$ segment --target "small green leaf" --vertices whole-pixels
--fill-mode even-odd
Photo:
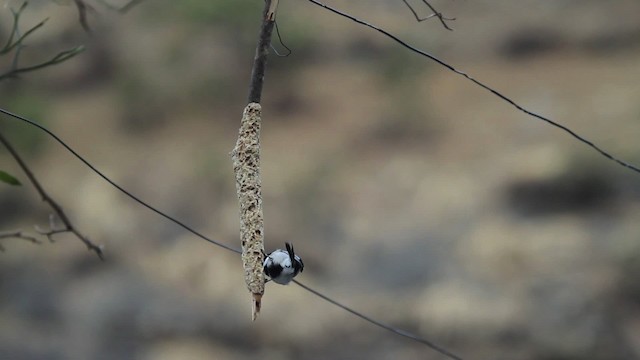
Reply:
[[[20,181],[13,176],[4,171],[0,170],[0,182],[4,182],[8,184],[16,186],[20,186],[21,185]]]

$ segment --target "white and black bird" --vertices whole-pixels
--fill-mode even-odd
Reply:
[[[265,259],[263,265],[265,274],[273,281],[279,284],[286,285],[305,268],[302,260],[299,256],[295,255],[293,247],[290,243],[285,243],[286,247],[286,250],[278,249],[270,253]]]

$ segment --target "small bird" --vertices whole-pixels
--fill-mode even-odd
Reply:
[[[305,268],[302,260],[299,256],[295,255],[293,247],[290,243],[285,243],[286,247],[286,250],[278,249],[270,253],[265,259],[263,265],[265,274],[276,283],[286,285]]]

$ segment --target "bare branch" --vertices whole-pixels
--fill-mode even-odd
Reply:
[[[48,19],[43,20],[28,30],[22,35],[19,28],[20,18],[28,3],[25,1],[17,11],[11,10],[13,17],[13,24],[11,32],[5,44],[0,50],[0,56],[5,55],[13,51],[14,53],[10,69],[0,75],[0,81],[17,76],[22,73],[38,70],[43,68],[61,63],[70,59],[85,50],[83,46],[78,46],[72,49],[62,51],[50,59],[42,62],[38,64],[24,67],[19,67],[19,58],[24,45],[25,39],[43,26],[44,26]]]
[[[44,26],[48,19],[43,20],[31,28],[26,32],[22,35],[19,35],[18,25],[20,14],[24,7],[23,7],[17,12],[13,12],[14,18],[14,26],[11,34],[7,42],[0,52],[0,55],[3,55],[9,52],[15,48],[21,46],[23,42],[26,38],[37,30],[41,27]],[[13,39],[16,35],[18,36],[17,40],[13,43]]]
[[[103,259],[103,251],[102,247],[95,244],[84,235],[77,230],[61,207],[43,188],[30,169],[17,152],[7,139],[0,132],[0,141],[16,161],[41,197],[42,201],[46,202],[53,210],[55,214],[63,224],[63,228],[55,229],[54,218],[50,215],[50,229],[47,231],[36,229],[39,233],[48,237],[51,242],[52,240],[52,236],[59,233],[66,232],[72,233],[87,246],[88,249],[95,252],[102,261]]]
[[[11,10],[13,17],[13,22],[12,29],[5,45],[0,52],[0,56],[11,50],[9,49],[19,42],[14,43],[13,41],[14,37],[18,34],[18,29],[19,19],[22,12],[26,7],[28,3],[24,2],[21,7],[17,11]]]
[[[130,198],[139,204],[179,226],[196,236],[226,250],[239,254],[241,254],[241,251],[220,241],[215,240],[207,237],[181,221],[159,210],[127,190],[103,173],[64,141],[57,135],[42,125],[25,117],[0,108],[0,113],[4,114],[14,119],[19,120],[32,126],[40,130],[52,138],[65,149],[68,151],[83,164],[105,181],[126,196]]]
[[[41,244],[41,242],[36,238],[20,230],[17,230],[13,231],[8,231],[0,232],[0,239],[5,239],[9,238],[22,239],[37,244]],[[0,252],[4,252],[5,248],[0,244]]]
[[[400,45],[406,49],[421,56],[429,59],[442,66],[448,70],[460,76],[489,92],[528,116],[538,119],[563,131],[575,139],[591,148],[606,158],[636,173],[640,173],[640,167],[634,165],[614,156],[593,142],[564,125],[551,119],[525,108],[512,99],[490,86],[431,54],[427,52],[409,44],[405,41],[385,30],[347,13],[327,5],[317,0],[307,0],[307,1],[327,10],[327,11],[348,19],[356,23],[374,30],[382,34]]]
[[[266,67],[268,52],[271,42],[271,37],[275,22],[275,12],[276,10],[271,0],[265,0],[265,7],[263,11],[262,23],[255,55],[252,71],[248,103],[260,103]]]
[[[74,0],[74,2],[78,11],[79,21],[84,30],[88,33],[91,33],[91,29],[88,23],[87,16],[87,11],[89,10],[93,10],[91,6],[86,4],[83,0]]]
[[[416,11],[407,0],[402,0],[404,3],[410,10],[414,16],[417,21],[420,22],[436,17],[439,19],[445,29],[452,31],[452,30],[445,21],[454,21],[456,18],[450,18],[444,17],[442,13],[438,11],[426,0],[422,0],[424,4],[426,4],[433,13],[429,15],[421,18]]]
[[[61,63],[68,60],[77,55],[85,50],[85,46],[81,45],[72,49],[66,50],[59,53],[52,58],[39,64],[29,66],[25,67],[17,67],[17,56],[21,47],[20,45],[16,50],[16,55],[14,58],[14,63],[12,69],[0,75],[0,81],[10,78],[18,76],[20,74],[30,72]]]

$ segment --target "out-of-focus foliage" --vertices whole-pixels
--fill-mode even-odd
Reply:
[[[0,182],[3,182],[10,185],[16,186],[20,186],[22,184],[21,183],[17,178],[3,170],[0,170]]]

